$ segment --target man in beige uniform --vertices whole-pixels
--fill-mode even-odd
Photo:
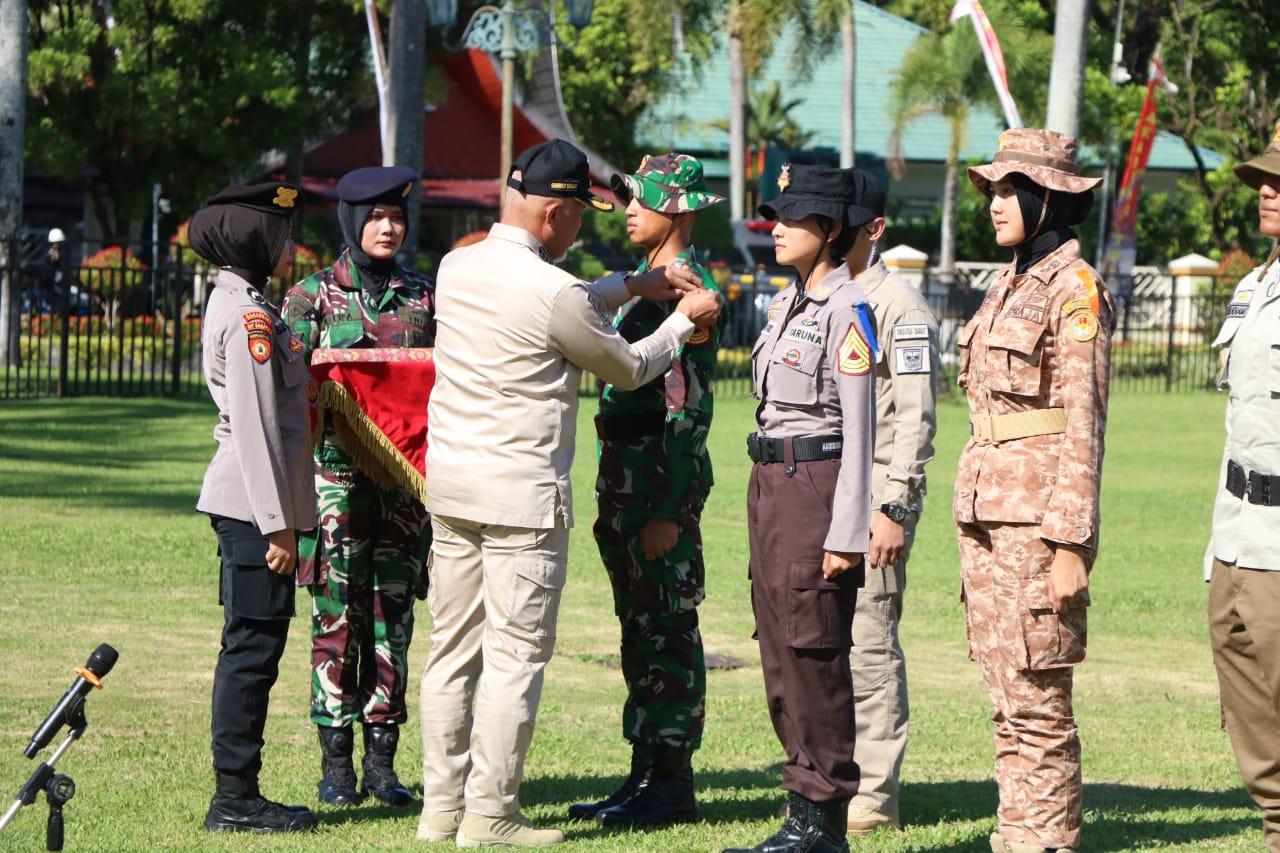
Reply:
[[[720,308],[714,293],[691,289],[653,335],[630,345],[603,316],[635,295],[673,297],[672,283],[695,289],[697,279],[677,267],[632,277],[616,275],[588,285],[550,264],[550,259],[565,252],[576,236],[585,206],[610,211],[613,206],[589,194],[587,157],[567,142],[554,140],[528,150],[513,164],[503,216],[483,242],[450,253],[440,264],[437,288],[436,382],[429,404],[430,434],[426,506],[432,515],[434,537],[428,603],[434,625],[420,693],[424,748],[424,809],[418,837],[435,842],[456,836],[458,846],[490,845],[540,846],[562,842],[561,831],[534,829],[520,813],[518,793],[541,690],[544,668],[553,651],[559,600],[565,580],[569,528],[573,522],[569,474],[574,451],[580,377],[584,368],[620,388],[633,389],[662,374],[696,327],[713,324]]]
[[[867,558],[865,586],[858,593],[853,623],[851,661],[854,683],[856,736],[854,758],[860,770],[859,790],[850,804],[847,824],[850,834],[865,835],[882,827],[899,828],[899,775],[906,747],[909,713],[905,661],[899,638],[906,565],[926,491],[924,468],[934,454],[932,442],[936,429],[936,378],[939,363],[937,318],[920,292],[892,273],[868,251],[884,232],[883,194],[871,175],[867,176],[875,191],[866,193],[860,203],[878,216],[864,227],[870,240],[859,240],[846,260],[851,270],[862,270],[853,281],[862,288],[874,311],[881,342],[875,365],[877,417],[872,485],[871,545]]]

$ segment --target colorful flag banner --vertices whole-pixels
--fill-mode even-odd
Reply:
[[[996,34],[979,0],[957,0],[950,14],[950,22],[953,24],[962,17],[969,17],[982,50],[987,68],[1005,115],[1007,126],[1011,128],[1019,128],[1023,126],[1020,115],[1009,89],[1003,54]]]

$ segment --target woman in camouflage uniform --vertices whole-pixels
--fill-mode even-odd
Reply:
[[[356,803],[368,792],[389,805],[407,806],[413,799],[394,771],[399,725],[404,722],[408,647],[412,636],[414,595],[425,595],[425,560],[430,538],[429,519],[419,496],[402,487],[379,484],[356,464],[330,416],[314,456],[319,527],[299,540],[299,582],[313,592],[311,720],[317,725],[323,754],[319,800],[334,805]],[[314,348],[427,347],[434,343],[434,283],[396,264],[395,257],[405,236],[407,198],[417,175],[405,167],[369,167],[350,172],[338,184],[338,216],[348,246],[333,265],[295,284],[284,301],[283,316],[303,343],[308,359]],[[356,790],[352,724],[362,721],[364,738],[363,784]]]
[[[981,308],[961,332],[960,385],[965,388],[971,414],[971,439],[961,455],[954,499],[971,658],[979,662],[994,708],[999,827],[989,838],[993,853],[1037,853],[1074,850],[1080,841],[1082,802],[1079,741],[1071,703],[1073,666],[1084,661],[1088,574],[1097,550],[1098,500],[1106,411],[1112,301],[1096,272],[1080,256],[1079,243],[1071,227],[1086,218],[1098,180],[1080,176],[1075,139],[1050,131],[1017,128],[1003,133],[994,163],[969,169],[971,181],[988,197],[997,244],[1014,248],[1014,259],[991,285]]]

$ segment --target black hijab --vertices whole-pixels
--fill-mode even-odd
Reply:
[[[281,256],[290,232],[289,218],[237,204],[213,204],[197,210],[188,224],[188,240],[197,254],[220,268],[226,268],[258,288],[265,285]]]
[[[384,260],[372,259],[361,247],[362,232],[370,214],[376,206],[398,206],[407,219],[407,200],[399,194],[395,196],[355,203],[340,200],[337,209],[339,222],[350,256],[360,272],[362,286],[376,302],[380,301],[397,269],[395,258]]]
[[[1016,274],[1021,274],[1064,244],[1077,236],[1071,228],[1086,219],[1093,202],[1093,190],[1075,194],[1046,189],[1022,174],[1012,173],[1010,178],[1026,232],[1023,242],[1015,247]]]

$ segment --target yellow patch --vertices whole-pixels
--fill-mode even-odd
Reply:
[[[693,333],[688,340],[688,345],[699,345],[707,342],[710,338],[710,330],[703,328],[697,328]]]
[[[782,166],[777,182],[778,191],[784,192],[791,184],[791,164],[787,163]]]
[[[870,348],[857,323],[851,323],[838,350],[839,358],[838,370],[841,374],[858,376],[867,374],[871,368]]]
[[[299,191],[294,189],[283,187],[278,187],[275,196],[271,202],[278,207],[289,209],[294,207]]]
[[[1075,340],[1082,343],[1090,342],[1097,336],[1099,329],[1099,321],[1095,314],[1085,311],[1080,311],[1072,316],[1068,322],[1069,334]]]
[[[1062,307],[1062,315],[1068,317],[1080,311],[1092,310],[1090,304],[1086,299],[1080,298],[1076,298],[1068,301]]]
[[[1089,308],[1095,316],[1098,314],[1100,309],[1100,302],[1098,288],[1096,279],[1090,271],[1086,269],[1077,269],[1076,274],[1080,281],[1082,286],[1082,299],[1087,301]]]

